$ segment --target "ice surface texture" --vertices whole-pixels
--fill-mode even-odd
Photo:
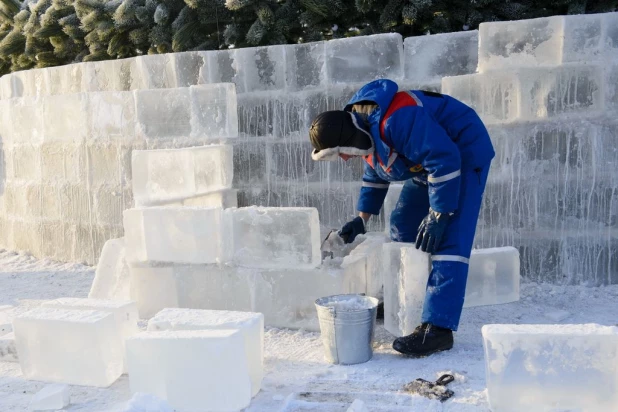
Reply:
[[[259,392],[263,375],[264,317],[261,313],[225,311],[216,311],[189,309],[180,309],[166,308],[154,316],[148,323],[148,331],[177,330],[198,330],[221,329],[238,329],[243,336],[245,352],[252,386],[252,397]]]
[[[196,197],[226,189],[231,189],[233,177],[233,150],[231,145],[209,145],[205,146],[181,149],[155,150],[133,150],[132,155],[132,166],[133,190],[136,206],[147,206],[170,202],[176,200]]]
[[[70,401],[69,385],[61,384],[52,384],[46,386],[35,394],[30,402],[29,409],[32,411],[57,410],[62,409],[69,405]]]
[[[479,31],[479,72],[495,71],[515,67],[522,67],[542,65],[557,65],[569,62],[588,62],[616,58],[618,54],[618,33],[616,29],[618,21],[618,13],[588,15],[558,16],[528,20],[503,22],[481,23]]]
[[[140,318],[148,318],[165,308],[184,307],[200,309],[260,312],[264,314],[266,325],[278,327],[304,328],[312,330],[319,330],[314,302],[318,298],[335,294],[366,293],[365,259],[349,257],[342,263],[310,269],[291,268],[281,269],[265,269],[245,268],[223,265],[190,265],[170,264],[160,265],[138,264],[130,266],[132,297],[138,302]]]
[[[482,330],[484,340],[488,396],[493,411],[517,411],[521,410],[540,411],[555,409],[610,411],[618,409],[618,328],[591,324],[581,325],[485,325]]]
[[[416,249],[413,244],[396,242],[384,244],[383,249],[384,302],[384,323],[385,329],[395,336],[404,336],[410,334],[420,324],[428,279],[431,268],[430,255]]]
[[[123,237],[118,239],[111,239],[106,242],[103,248],[95,273],[95,277],[90,291],[88,297],[92,299],[105,299],[130,300],[130,283],[128,267],[126,261],[126,245]]]
[[[220,329],[218,330],[194,330],[145,332],[127,340],[127,350],[130,386],[133,393],[139,392],[152,394],[167,401],[175,410],[202,410],[235,411],[243,409],[249,405],[251,398],[251,384],[246,357],[238,354],[244,354],[245,349],[243,335],[239,330]]]
[[[16,318],[13,323],[19,361],[23,375],[28,379],[88,386],[106,387],[110,385],[123,373],[123,356],[121,334],[113,314],[108,312],[87,310],[72,310],[48,308],[39,308],[26,313]],[[63,335],[63,340],[57,337]]]

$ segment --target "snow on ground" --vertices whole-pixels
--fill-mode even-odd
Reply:
[[[363,399],[370,411],[420,410],[425,411],[487,411],[482,341],[480,330],[484,323],[552,323],[568,315],[561,323],[598,323],[612,326],[618,323],[618,285],[596,288],[525,283],[522,287],[522,301],[512,304],[465,309],[453,351],[421,359],[410,359],[399,356],[390,347],[393,338],[378,324],[376,332],[375,357],[368,363],[350,366],[329,365],[324,360],[319,334],[299,331],[268,329],[265,335],[265,364],[266,372],[261,391],[254,399],[247,411],[345,411],[355,398]],[[0,305],[18,305],[10,311],[15,315],[38,305],[43,300],[66,296],[86,297],[95,272],[93,268],[76,264],[64,264],[0,250]],[[67,411],[122,411],[131,396],[127,377],[123,376],[108,389],[71,386],[72,404]],[[0,363],[0,411],[26,411],[31,397],[45,384],[23,380],[18,363]],[[453,372],[457,380],[448,386],[456,392],[454,398],[444,403],[415,396],[409,397],[398,392],[404,384],[419,377],[434,380],[445,372]]]

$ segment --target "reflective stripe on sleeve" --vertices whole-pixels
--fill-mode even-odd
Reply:
[[[389,187],[389,183],[383,184],[379,183],[375,183],[367,182],[363,181],[362,184],[363,187],[375,188],[380,189],[388,189]]]
[[[448,181],[460,176],[462,171],[458,170],[457,171],[438,177],[428,176],[428,182],[433,183],[440,183]]]
[[[454,255],[433,255],[432,258],[433,261],[449,261],[458,262],[462,263],[469,264],[469,259],[462,256]]]

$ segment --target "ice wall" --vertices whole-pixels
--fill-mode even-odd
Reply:
[[[122,237],[122,211],[134,205],[131,177],[131,152],[135,149],[178,148],[217,142],[239,135],[234,141],[234,187],[239,190],[239,205],[288,206],[310,206],[319,208],[321,222],[330,227],[338,227],[354,214],[362,167],[360,162],[326,164],[311,161],[306,133],[312,118],[323,110],[340,108],[362,83],[385,76],[408,85],[439,89],[440,77],[417,74],[419,47],[404,54],[403,39],[397,34],[382,35],[305,44],[206,52],[193,52],[139,57],[121,60],[85,63],[13,73],[0,78],[1,201],[0,206],[0,245],[11,249],[26,250],[38,256],[95,263],[106,239]],[[471,72],[476,64],[476,53],[461,57],[466,62],[451,70],[447,55],[425,55],[426,60],[443,74],[459,74]],[[193,85],[234,83],[235,95],[228,99],[225,86],[216,93]],[[477,31],[453,36],[454,41],[476,42]],[[446,51],[452,44],[445,35],[440,37]],[[420,43],[420,39],[406,39],[406,44]]]
[[[122,236],[121,212],[134,205],[130,168],[131,153],[134,149],[177,148],[225,141],[234,145],[233,187],[238,190],[238,205],[317,207],[323,225],[336,229],[354,214],[362,171],[361,161],[326,163],[311,162],[307,131],[311,119],[322,110],[341,108],[363,83],[379,77],[390,77],[403,87],[441,90],[472,104],[488,125],[497,153],[491,172],[477,238],[477,247],[513,245],[520,248],[523,274],[532,279],[564,282],[618,283],[616,232],[616,153],[614,142],[618,126],[612,119],[618,108],[618,30],[618,13],[481,24],[480,31],[402,38],[397,33],[295,45],[146,56],[129,59],[86,63],[16,73],[0,77],[0,246],[61,259],[95,262],[105,240]],[[236,107],[237,139],[207,134],[214,130],[197,128],[203,105],[190,86],[233,82],[236,95],[228,104]],[[207,120],[225,128],[233,124],[215,115]],[[382,215],[370,227],[381,230],[385,223]],[[215,97],[210,108],[225,101]]]
[[[520,249],[522,273],[531,278],[548,282],[601,284],[618,282],[618,243],[616,239],[618,208],[618,153],[615,142],[618,135],[616,83],[618,79],[618,13],[563,16],[512,22],[483,23],[479,29],[479,73],[442,78],[442,91],[464,101],[476,109],[488,126],[496,152],[485,195],[476,241],[479,247],[514,245]]]

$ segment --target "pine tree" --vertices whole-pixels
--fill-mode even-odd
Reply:
[[[0,0],[0,74],[37,67],[46,67],[75,62],[122,58],[146,54],[245,47],[262,45],[289,44],[380,33],[395,32],[408,36],[476,29],[481,22],[524,19],[553,15],[615,11],[618,6],[618,0],[375,0],[28,0],[26,4],[17,0]]]

